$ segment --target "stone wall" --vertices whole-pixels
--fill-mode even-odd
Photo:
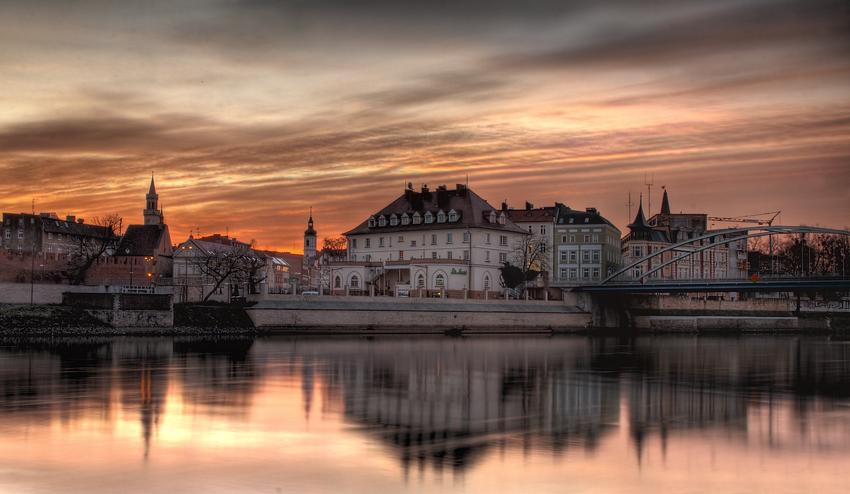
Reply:
[[[774,298],[749,298],[745,300],[726,300],[706,299],[675,295],[630,295],[627,300],[628,308],[633,309],[678,310],[701,311],[759,311],[786,312],[791,311],[790,300]]]
[[[311,331],[354,331],[436,333],[455,330],[466,332],[557,331],[585,330],[590,325],[590,314],[562,302],[444,299],[440,300],[411,298],[405,299],[386,297],[281,296],[273,300],[267,299],[245,310],[258,329],[281,329]]]

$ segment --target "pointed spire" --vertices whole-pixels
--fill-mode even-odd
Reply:
[[[643,228],[650,229],[651,227],[646,220],[642,207],[642,195],[641,193],[639,204],[639,209],[637,214],[633,223],[628,225],[631,230]]]
[[[157,194],[156,193],[154,181],[154,175],[152,171],[151,177],[151,181],[149,190],[148,194],[151,195]]]
[[[660,214],[671,214],[668,196],[666,189],[663,185],[662,188],[664,188],[664,191],[662,203]]]

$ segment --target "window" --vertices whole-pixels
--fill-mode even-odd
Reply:
[[[10,239],[11,237],[11,230],[7,229],[5,233],[5,237],[6,239]]]
[[[420,287],[424,287],[425,283],[425,279],[423,274],[420,273],[417,278],[417,286]]]
[[[58,240],[62,240],[62,234],[58,234]]]
[[[451,233],[447,233],[447,243],[449,244],[453,243],[453,234]]]
[[[449,222],[456,222],[457,220],[457,213],[453,210],[452,209],[449,213],[448,218]]]
[[[567,241],[567,236],[565,235],[561,237],[561,241],[562,243],[566,243]]]
[[[642,268],[640,267],[636,267],[634,268],[633,269],[633,278],[640,278],[642,275]]]
[[[582,254],[582,260],[586,262],[589,261],[590,261],[590,252],[588,251],[583,251]]]
[[[24,235],[23,236],[24,231],[23,230],[19,230],[18,234],[18,238],[21,239],[22,239]]]
[[[366,262],[370,262],[371,260],[371,255],[367,255],[369,254],[365,255],[365,260]],[[353,260],[356,261],[356,255]]]
[[[386,226],[386,218],[382,215],[381,215],[378,220],[378,224],[381,228],[382,227]]]
[[[583,268],[582,271],[582,277],[586,279],[589,278],[590,274],[590,269],[588,268]]]
[[[484,288],[485,290],[489,290],[490,288],[490,279],[489,275],[485,275],[484,280]]]
[[[532,225],[528,225],[528,231],[529,233],[533,233],[533,229]]]
[[[486,243],[489,244],[490,244],[491,240],[491,236],[488,232],[488,234],[486,234]]]
[[[503,246],[507,246],[507,236],[500,236],[500,245]]]
[[[573,279],[577,278],[577,269],[575,268],[570,268],[570,273],[569,275],[571,279]]]
[[[592,236],[592,240],[595,244],[596,243],[599,241],[598,238],[599,236],[595,234]]]
[[[334,285],[335,288],[341,288],[341,278],[338,274],[335,278]]]
[[[356,274],[352,276],[351,281],[351,287],[354,288],[359,288],[359,279],[357,275]]]
[[[499,218],[499,223],[502,225],[506,224],[505,223],[505,217],[504,213],[502,213]]]
[[[368,225],[371,229],[371,227],[375,227],[376,223],[374,216],[370,216],[369,220],[368,221]]]
[[[385,243],[384,241],[384,237],[380,237],[379,240],[379,247],[384,247]]]
[[[48,246],[48,253],[52,253],[53,252],[53,248],[52,246]]]
[[[449,259],[453,259],[453,252],[449,251],[448,253],[447,251],[447,258]]]
[[[352,239],[351,244],[352,249],[353,249],[357,248],[357,239]],[[369,239],[366,239],[367,245],[368,248],[369,244]]]
[[[499,262],[504,263],[508,262],[507,261],[507,253],[499,253]]]
[[[431,258],[433,259],[437,259],[437,252],[432,252],[431,254]]]
[[[540,234],[546,235],[546,225],[540,225]]]
[[[486,262],[490,262],[490,253],[489,251],[485,251],[485,260]]]
[[[403,236],[399,236],[398,238],[398,242],[400,242],[400,243],[404,241],[404,237]]]
[[[430,224],[433,223],[433,216],[431,212],[429,210],[425,215],[425,222],[426,224]]]
[[[568,275],[568,270],[565,268],[561,268],[560,271],[559,277],[562,278],[566,278]]]
[[[469,260],[469,252],[470,251],[466,250],[464,251],[463,252],[463,259],[465,260]]]
[[[643,256],[642,251],[642,247],[640,246],[634,246],[632,251],[634,259],[640,258]]]
[[[547,247],[545,243],[542,243],[540,246],[541,253],[546,253],[547,251]]]
[[[432,234],[431,237],[431,245],[436,245],[437,243],[437,236],[436,234]]]
[[[438,287],[443,287],[445,284],[445,279],[443,275],[442,274],[438,274],[435,279],[435,285]]]
[[[401,224],[404,225],[408,225],[410,222],[410,218],[406,213],[402,215],[401,220]]]
[[[561,251],[560,254],[560,260],[563,261],[567,261],[567,252],[565,251]]]
[[[584,235],[584,242],[587,243],[590,241],[590,236],[588,235]]]
[[[417,242],[418,241],[414,240],[412,241],[411,242],[411,247],[415,247],[417,246]]]
[[[595,262],[599,262],[600,260],[600,251],[593,251],[592,255],[594,263]]]
[[[404,259],[403,253],[404,252],[400,250],[399,253],[399,258],[397,259],[402,260]]]
[[[572,262],[576,262],[577,258],[576,260],[577,256],[576,251],[570,251],[570,261]]]
[[[421,224],[421,217],[419,213],[417,212],[415,212],[413,216],[413,223],[417,225],[420,224]]]
[[[390,226],[397,226],[398,222],[398,219],[396,215],[394,213],[390,218]]]
[[[570,235],[569,238],[570,239],[569,242],[571,243],[575,243],[576,239],[575,241],[575,235]]]
[[[446,216],[444,212],[443,211],[439,211],[437,215],[437,222],[440,223],[444,223],[446,220]]]
[[[52,233],[48,233],[48,239],[53,239],[53,235]]]
[[[370,238],[366,238],[365,241],[365,248],[370,248],[371,246],[371,240]]]

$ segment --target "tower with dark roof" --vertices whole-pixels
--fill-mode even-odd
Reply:
[[[661,209],[660,214],[664,215],[665,214],[669,215],[671,212],[669,203],[668,194],[665,187],[664,191]]]
[[[639,209],[634,221],[630,224],[628,226],[631,231],[630,238],[633,240],[650,240],[652,227],[647,221],[642,208],[642,195],[639,204]]]
[[[145,225],[163,225],[163,218],[162,211],[158,207],[158,195],[155,189],[154,179],[152,175],[149,191],[146,196],[146,207],[143,212]]]
[[[304,234],[304,241],[303,248],[304,256],[310,260],[315,260],[317,253],[317,232],[315,230],[311,211],[308,223],[308,227]]]

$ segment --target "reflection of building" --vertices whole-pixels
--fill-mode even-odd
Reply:
[[[506,212],[497,210],[463,184],[459,184],[452,191],[441,185],[433,192],[425,185],[418,193],[409,185],[401,196],[371,216],[367,220],[344,234],[348,241],[348,261],[333,263],[332,289],[336,294],[347,289],[353,291],[374,291],[378,294],[393,294],[397,291],[428,296],[450,296],[460,298],[466,289],[470,298],[483,298],[499,291],[500,268],[526,234],[509,220]]]
[[[711,278],[715,279],[736,278],[743,278],[747,275],[746,264],[747,240],[743,239],[722,243],[734,237],[725,234],[719,234],[715,237],[697,241],[670,252],[663,253],[631,269],[630,278],[640,279],[649,271],[663,263],[675,258],[682,257],[680,261],[672,263],[651,274],[650,278],[679,279],[690,279]],[[630,232],[623,238],[622,255],[624,266],[672,245],[711,233],[707,226],[707,214],[671,214],[667,192],[665,190],[660,214],[652,216],[648,222],[644,215],[641,202],[635,219],[629,226]],[[694,252],[705,247],[701,252]]]

